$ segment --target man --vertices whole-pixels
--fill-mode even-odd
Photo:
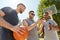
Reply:
[[[13,36],[13,32],[18,32],[16,33],[20,32],[16,27],[18,23],[18,18],[17,14],[20,13],[24,12],[24,11],[26,8],[24,4],[20,3],[17,5],[17,9],[15,10],[9,7],[5,7],[0,10],[0,25],[2,28],[1,40],[15,40]],[[22,33],[23,33],[23,32],[22,31]]]
[[[54,20],[49,19],[49,12],[45,12],[44,15],[44,19],[46,20],[44,24],[44,34],[45,32],[44,36],[44,40],[59,40],[58,35],[56,31],[57,30],[59,30],[59,28],[57,24]]]
[[[17,5],[17,9],[15,10],[9,7],[5,7],[0,10],[0,25],[2,28],[1,40],[15,40],[13,36],[13,32],[15,32],[19,34],[19,33],[22,34],[24,33],[23,28],[22,30],[18,25],[17,27],[18,22],[18,18],[17,14],[19,13],[22,14],[22,11],[23,13],[26,8],[24,4],[20,3]],[[39,19],[37,22],[33,23],[34,24],[30,26],[32,27],[36,26],[36,25],[39,21],[40,23]],[[20,29],[18,29],[19,27]],[[21,30],[21,31],[20,32],[20,30]]]
[[[28,26],[32,25],[35,21],[33,20],[35,15],[34,12],[35,11],[29,11],[29,18],[23,20],[23,25],[26,26],[30,29],[29,32],[29,34],[27,40],[39,40],[38,34],[37,31],[38,30],[36,26],[38,26],[37,25],[34,27],[33,28]]]

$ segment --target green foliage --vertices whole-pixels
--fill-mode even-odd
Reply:
[[[38,11],[37,9],[38,13],[38,17],[41,18],[43,17],[43,10],[48,7],[54,4],[55,4],[58,10],[60,10],[60,1],[58,0],[41,0],[38,6]],[[53,17],[53,18],[58,24],[60,27],[60,13],[56,13],[58,14],[54,14]]]
[[[58,14],[55,14],[54,13],[53,18],[58,24],[60,27],[60,13],[56,13]]]

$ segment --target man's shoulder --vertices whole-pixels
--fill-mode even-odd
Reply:
[[[5,7],[1,8],[1,10],[4,9],[13,9],[10,7]]]
[[[2,12],[9,13],[16,11],[10,7],[5,7],[0,10],[4,11]]]
[[[55,20],[48,20],[50,21],[48,22],[55,23]]]
[[[55,20],[49,19],[49,21],[53,21]]]

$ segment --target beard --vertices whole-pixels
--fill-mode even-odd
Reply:
[[[21,15],[22,13],[24,12],[20,10]]]

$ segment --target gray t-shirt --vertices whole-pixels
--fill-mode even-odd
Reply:
[[[37,27],[33,28],[30,32],[29,30],[29,34],[27,40],[39,40],[38,34],[37,31]],[[28,25],[30,25],[34,23],[34,20],[32,20],[28,18],[27,20],[26,18]]]
[[[53,20],[49,19],[49,20],[45,22],[44,27],[44,34],[45,32],[44,36],[44,40],[60,40],[58,38],[57,31],[52,29],[50,30],[48,26],[49,26],[49,22],[50,23],[55,26],[57,26],[57,23]]]

